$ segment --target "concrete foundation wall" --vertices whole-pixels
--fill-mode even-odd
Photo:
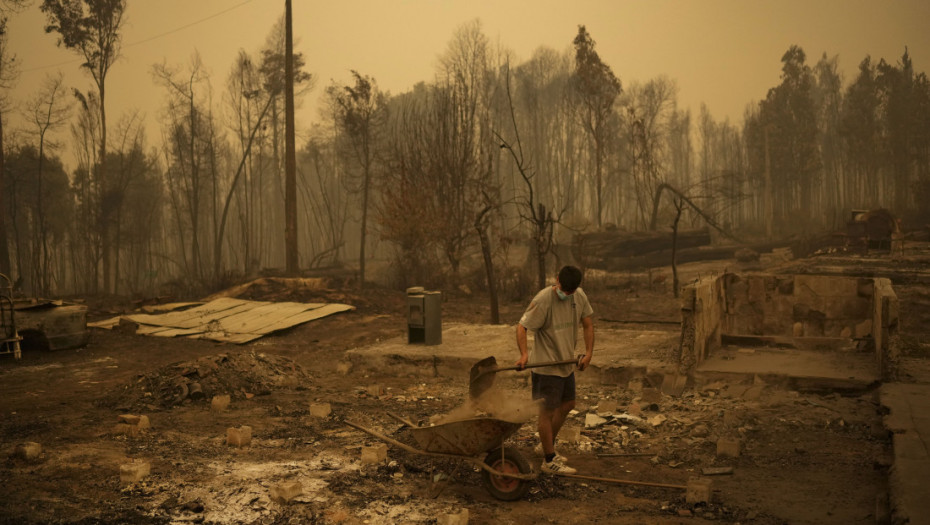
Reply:
[[[682,335],[680,351],[680,371],[686,372],[701,362],[713,350],[720,347],[722,330],[726,325],[726,316],[725,307],[727,303],[724,291],[724,279],[716,277],[704,277],[684,288],[682,294]]]
[[[897,331],[899,313],[898,300],[896,294],[892,288],[890,279],[884,278],[876,278],[874,282],[875,291],[873,295],[872,310],[873,323],[876,328],[872,335],[875,345],[876,359],[879,364],[882,376],[886,373],[887,363],[891,360],[898,359],[893,346],[889,344],[889,338]]]
[[[762,274],[746,276],[728,273],[718,277],[706,277],[685,287],[682,296],[682,329],[679,365],[680,371],[688,371],[703,361],[711,352],[720,347],[722,336],[757,336],[799,340],[814,338],[849,341],[849,347],[854,347],[854,340],[872,338],[875,344],[876,360],[880,368],[890,357],[888,339],[897,327],[898,311],[897,298],[888,279],[806,275],[780,276]]]
[[[740,335],[802,337],[839,337],[843,338],[864,337],[871,333],[871,318],[873,287],[872,279],[809,275],[783,276],[762,275],[742,276],[735,274],[727,274],[722,277],[727,301],[723,332],[732,335]]]

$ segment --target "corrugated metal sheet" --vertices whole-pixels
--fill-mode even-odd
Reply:
[[[134,314],[122,316],[122,318],[137,324],[136,334],[164,337],[184,336],[240,344],[257,339],[267,334],[345,311],[354,310],[353,306],[335,303],[262,302],[230,298],[220,298],[187,310],[169,312],[162,314]],[[118,325],[121,318],[117,317],[87,325],[93,327],[111,329]]]

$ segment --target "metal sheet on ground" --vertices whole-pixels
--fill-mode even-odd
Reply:
[[[267,334],[345,311],[354,310],[354,306],[335,303],[303,303],[287,302],[277,303],[226,298],[221,298],[184,311],[174,311],[162,314],[135,314],[122,317],[138,325],[136,334],[163,337],[182,336],[241,344],[257,339]],[[119,324],[120,317],[94,323],[90,326],[111,329]]]

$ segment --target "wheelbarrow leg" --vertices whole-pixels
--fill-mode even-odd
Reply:
[[[429,497],[433,499],[438,498],[448,485],[452,479],[456,476],[461,468],[462,464],[458,463],[451,474],[447,475],[443,472],[435,473],[435,470],[431,472],[431,484],[428,493]]]

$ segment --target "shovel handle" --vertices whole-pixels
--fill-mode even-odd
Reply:
[[[562,365],[571,364],[578,364],[578,359],[573,360],[567,360],[551,362],[547,362],[531,364],[528,364],[522,367],[514,366],[496,368],[492,370],[489,370],[489,372],[493,371],[495,372],[499,371],[514,370],[521,370],[533,368]]]

